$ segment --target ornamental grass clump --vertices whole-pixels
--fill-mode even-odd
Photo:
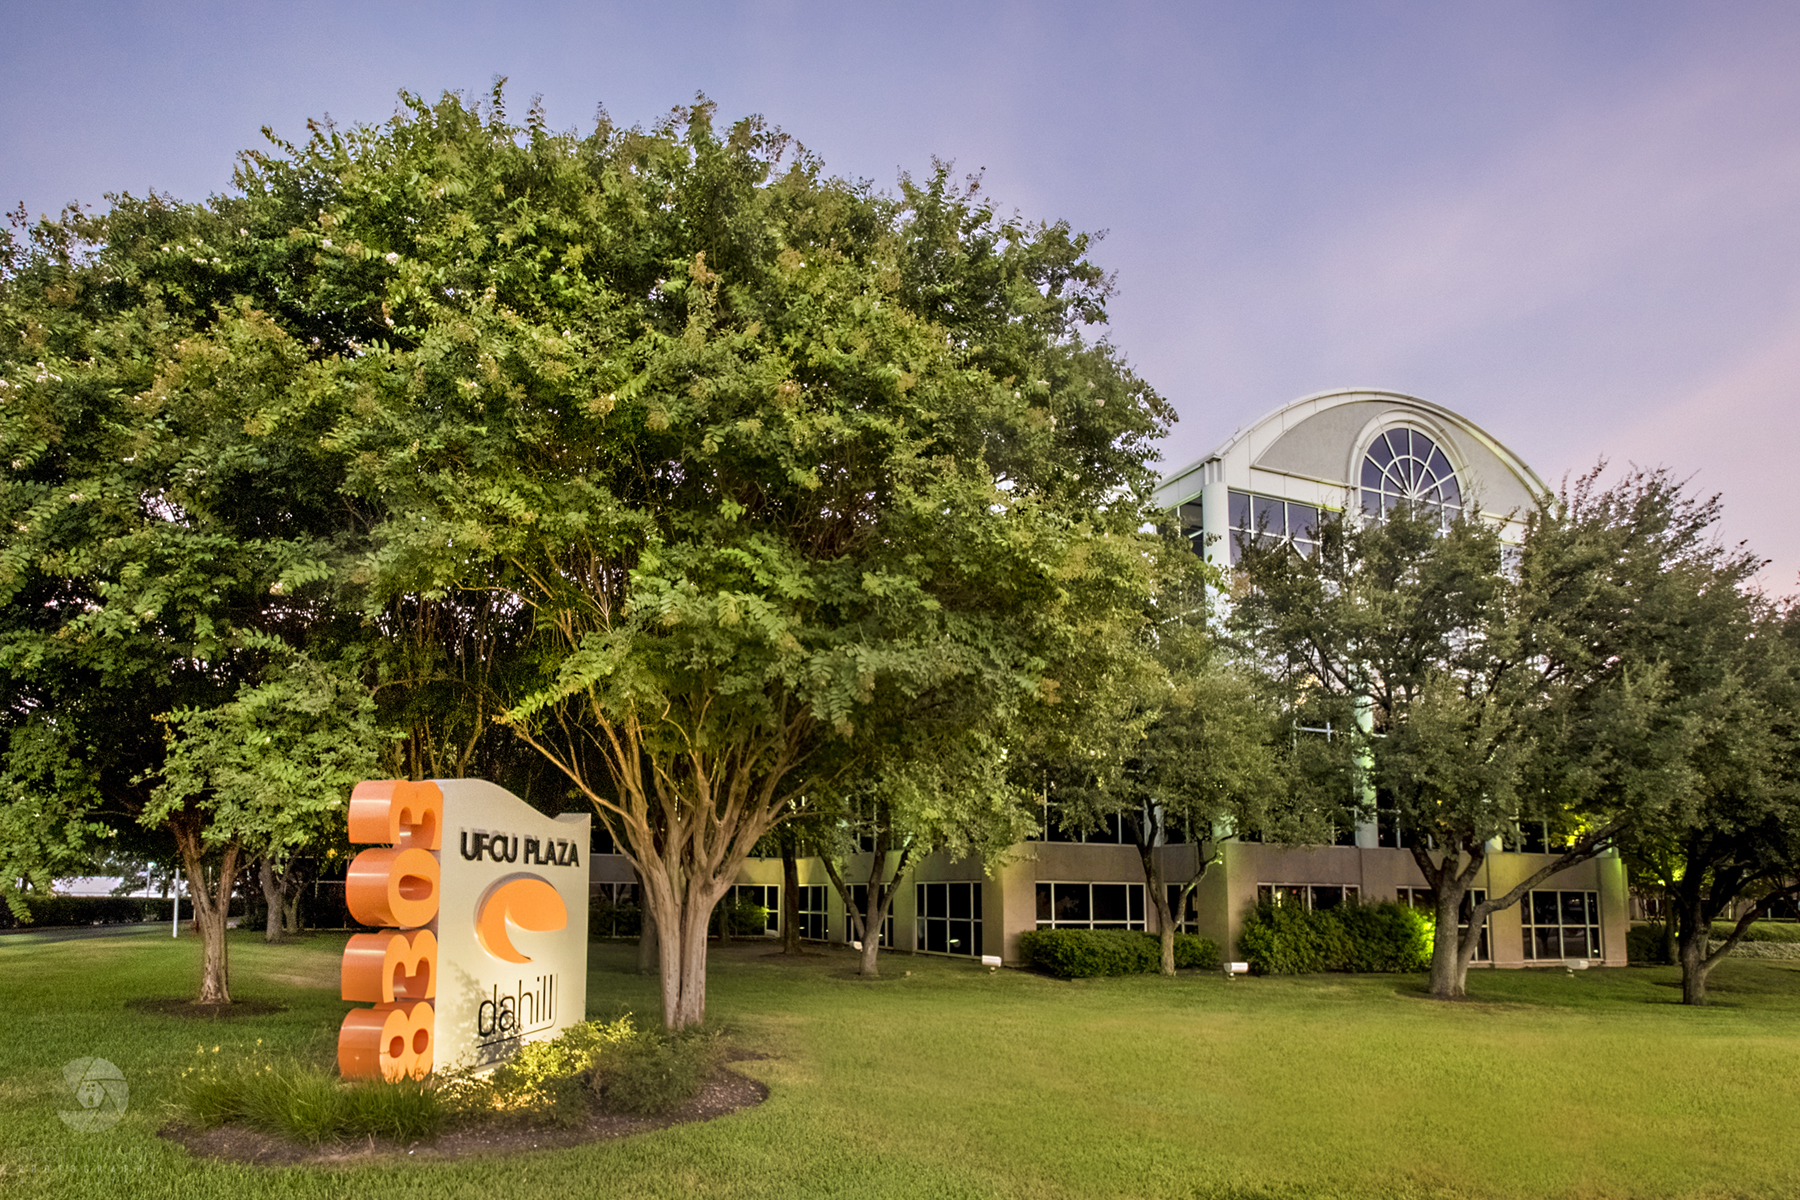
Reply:
[[[234,1123],[312,1144],[374,1136],[400,1141],[415,1141],[437,1135],[451,1115],[433,1083],[420,1080],[342,1080],[332,1068],[310,1063],[274,1060],[262,1053],[260,1040],[251,1053],[220,1058],[220,1047],[199,1050],[199,1060],[180,1075],[175,1088],[174,1107],[196,1126],[206,1128]]]

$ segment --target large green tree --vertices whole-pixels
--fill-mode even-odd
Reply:
[[[1679,566],[1645,602],[1655,623],[1648,649],[1668,698],[1671,721],[1679,731],[1680,753],[1669,768],[1671,801],[1631,829],[1623,845],[1639,879],[1653,883],[1664,893],[1686,1004],[1705,1004],[1710,972],[1775,905],[1800,893],[1800,662],[1793,614],[1779,609],[1752,586],[1761,561],[1743,548],[1713,552]],[[1714,921],[1731,920],[1724,938],[1715,938]]]
[[[1330,812],[1306,801],[1305,772],[1286,768],[1296,751],[1276,698],[1249,665],[1239,660],[1215,624],[1217,573],[1192,553],[1185,539],[1171,538],[1160,546],[1156,583],[1138,626],[1119,626],[1117,647],[1092,646],[1085,671],[1074,672],[1063,721],[1043,724],[1032,768],[1042,773],[1046,818],[1071,833],[1088,832],[1116,820],[1137,847],[1154,924],[1160,935],[1162,974],[1174,976],[1176,917],[1215,860],[1220,842],[1251,828],[1272,838],[1306,840],[1330,829]],[[1167,868],[1184,856],[1169,849],[1180,843],[1189,848],[1172,881]]]
[[[1296,725],[1331,729],[1344,746],[1342,794],[1368,820],[1376,798],[1390,812],[1436,901],[1431,993],[1441,998],[1460,997],[1487,916],[1515,904],[1548,877],[1605,852],[1635,823],[1675,801],[1687,778],[1678,768],[1689,740],[1667,677],[1656,659],[1658,601],[1682,567],[1712,554],[1708,532],[1715,510],[1684,496],[1666,474],[1637,471],[1605,489],[1592,474],[1524,516],[1525,532],[1515,563],[1505,561],[1497,528],[1481,519],[1431,508],[1393,510],[1379,520],[1338,519],[1325,524],[1318,553],[1305,559],[1271,542],[1252,540],[1243,556],[1243,584],[1232,614],[1237,630],[1289,684]],[[1544,822],[1557,848],[1555,855],[1505,893],[1465,906],[1465,898],[1492,846],[1516,838],[1523,822]]]
[[[862,773],[871,757],[936,755],[980,732],[998,745],[1057,702],[1061,666],[1114,621],[1135,619],[1144,586],[1145,457],[1170,412],[1105,343],[1084,333],[1104,318],[1109,282],[1068,227],[1007,220],[942,166],[891,196],[832,178],[792,141],[754,119],[718,131],[704,102],[648,130],[601,125],[586,136],[551,133],[537,111],[512,124],[497,94],[488,107],[407,99],[395,120],[251,156],[240,180],[249,209],[290,222],[270,256],[294,266],[282,304],[335,314],[336,355],[294,396],[295,412],[330,414],[324,445],[346,457],[355,503],[378,511],[365,570],[378,599],[486,596],[529,626],[489,685],[503,721],[602,813],[640,874],[658,938],[666,1022],[681,1027],[703,1019],[707,918],[759,838],[808,799]]]
[[[317,359],[313,340],[275,322],[245,292],[275,291],[241,200],[192,205],[126,196],[98,216],[75,211],[8,234],[0,287],[0,707],[7,737],[8,856],[27,877],[41,877],[97,832],[123,836],[147,821],[171,835],[195,900],[204,950],[200,999],[227,1001],[223,922],[238,870],[231,844],[209,836],[209,800],[198,793],[154,798],[164,779],[168,714],[195,714],[229,705],[304,650],[330,660],[361,626],[335,599],[333,567],[355,542],[359,517],[340,489],[343,471],[314,412],[295,418],[287,404]]]

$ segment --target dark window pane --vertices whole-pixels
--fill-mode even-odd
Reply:
[[[1231,490],[1228,494],[1228,505],[1229,527],[1235,530],[1245,530],[1253,527],[1250,517],[1251,511],[1251,496],[1247,493]]]
[[[1427,459],[1430,470],[1435,477],[1441,480],[1452,476],[1452,470],[1448,461],[1441,450],[1433,447]]]
[[[1381,465],[1366,457],[1362,466],[1361,483],[1364,488],[1379,489],[1383,478]]]
[[[1343,903],[1345,889],[1340,886],[1316,886],[1311,889],[1312,895],[1312,907],[1316,910],[1328,910],[1338,907]]]
[[[1561,901],[1561,923],[1568,925],[1584,925],[1588,923],[1585,894],[1581,892],[1569,891],[1560,893]]]
[[[1060,922],[1087,922],[1092,918],[1089,909],[1089,889],[1087,884],[1055,884],[1055,918]]]
[[[946,952],[948,948],[948,941],[947,922],[940,920],[930,920],[925,923],[925,950],[932,952]]]
[[[1289,503],[1287,507],[1288,533],[1297,537],[1316,538],[1319,521],[1319,510],[1314,506]]]
[[[1281,500],[1257,495],[1254,499],[1254,509],[1253,518],[1256,530],[1284,537],[1286,532],[1285,505]]]
[[[1562,931],[1562,955],[1566,958],[1585,958],[1590,957],[1588,949],[1587,928],[1581,925],[1580,927],[1565,927]]]
[[[1121,922],[1128,919],[1128,900],[1126,894],[1126,886],[1122,884],[1093,884],[1092,889],[1092,906],[1093,916],[1096,921]]]
[[[947,909],[946,884],[926,884],[927,897],[926,915],[933,918],[942,918],[948,916]]]
[[[1380,493],[1372,488],[1367,488],[1361,492],[1361,507],[1366,516],[1377,516],[1381,509]]]
[[[970,915],[969,886],[965,884],[947,884],[948,916],[958,919],[968,919]]]
[[[1454,475],[1449,475],[1440,480],[1443,493],[1447,502],[1460,509],[1462,501],[1459,485]]]
[[[1534,952],[1531,956],[1537,959],[1557,959],[1562,957],[1559,931],[1554,927],[1532,929]]]
[[[978,922],[982,917],[982,906],[983,884],[979,883],[973,883],[969,885],[971,896],[972,917]]]
[[[1036,884],[1036,919],[1041,922],[1052,920],[1054,911],[1052,900],[1052,890],[1050,884],[1041,882]]]
[[[1128,891],[1130,902],[1130,919],[1134,922],[1142,923],[1145,919],[1145,901],[1144,888],[1140,885],[1130,885]]]
[[[1596,925],[1601,921],[1598,913],[1597,894],[1589,891],[1586,895],[1586,904],[1587,924]]]
[[[1553,925],[1558,923],[1558,893],[1551,891],[1533,891],[1531,895],[1531,923],[1539,925]]]
[[[1385,437],[1379,437],[1371,444],[1367,457],[1381,467],[1384,467],[1391,462],[1394,456],[1392,449]]]

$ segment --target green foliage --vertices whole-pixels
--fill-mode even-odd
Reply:
[[[1020,956],[1028,967],[1065,979],[1125,975],[1159,971],[1160,967],[1160,943],[1156,936],[1136,931],[1067,929],[1028,931],[1020,936]],[[1174,936],[1177,969],[1217,969],[1221,961],[1217,944],[1195,935],[1178,933]]]
[[[696,1097],[717,1064],[721,1050],[718,1035],[694,1027],[677,1032],[646,1028],[609,1048],[597,1064],[592,1079],[592,1088],[609,1110],[631,1115],[650,1116],[663,1114]]]
[[[1247,914],[1239,938],[1240,953],[1257,975],[1302,974],[1336,971],[1364,973],[1390,972],[1407,973],[1425,970],[1432,956],[1432,922],[1426,914],[1391,901],[1365,905],[1345,904],[1329,910],[1308,910],[1296,905],[1259,905]]]
[[[75,926],[168,921],[173,913],[173,900],[124,896],[89,897],[73,896],[44,896],[30,895],[29,900],[29,920],[20,920],[10,909],[0,908],[0,928]],[[192,918],[192,907],[185,895],[181,902],[183,918]]]
[[[186,808],[206,812],[204,843],[210,846],[236,839],[258,855],[281,861],[297,849],[328,836],[326,825],[342,824],[351,788],[375,774],[382,736],[375,723],[375,704],[367,688],[356,678],[354,663],[322,663],[302,654],[267,671],[260,682],[244,686],[230,701],[207,708],[182,708],[167,715],[168,750],[159,782],[139,819],[145,825],[159,824]]]
[[[333,1069],[262,1054],[258,1051],[221,1059],[217,1045],[209,1052],[201,1048],[198,1061],[183,1072],[174,1085],[173,1104],[186,1119],[203,1128],[235,1122],[311,1144],[371,1137],[410,1141],[433,1136],[443,1129],[451,1113],[433,1083],[427,1081],[341,1080]]]
[[[1189,970],[1212,971],[1220,969],[1223,961],[1218,944],[1209,939],[1192,934],[1177,932],[1174,936],[1175,965],[1178,969]]]
[[[1788,944],[1800,944],[1800,922],[1761,920],[1753,923],[1744,935],[1742,941]],[[1714,921],[1711,936],[1716,939],[1726,938],[1735,927],[1735,922],[1725,921]]]
[[[616,904],[604,895],[598,894],[590,897],[589,920],[589,938],[638,938],[642,929],[642,910],[640,905],[633,903]]]
[[[770,909],[744,899],[731,904],[721,903],[716,910],[728,923],[729,933],[735,937],[751,937],[760,936],[767,932]]]
[[[1392,901],[1368,904],[1346,904],[1328,911],[1344,928],[1350,946],[1345,970],[1360,973],[1408,973],[1426,970],[1433,952],[1433,918],[1425,912]]]
[[[1239,937],[1239,952],[1257,975],[1303,974],[1347,970],[1350,953],[1347,934],[1342,924],[1326,911],[1310,911],[1295,905],[1259,905],[1246,916]]]
[[[497,1114],[532,1122],[546,1121],[566,1126],[578,1123],[588,1111],[590,1081],[596,1068],[628,1052],[636,1037],[631,1016],[625,1015],[611,1022],[589,1021],[564,1031],[553,1040],[525,1043],[512,1057],[487,1073],[452,1072],[437,1081],[449,1110],[461,1117],[483,1114]]]
[[[1661,922],[1633,923],[1627,931],[1626,942],[1628,961],[1633,965],[1664,965],[1671,961],[1665,927]],[[1729,932],[1729,927],[1725,927],[1719,936]],[[1716,932],[1721,927],[1715,926]]]

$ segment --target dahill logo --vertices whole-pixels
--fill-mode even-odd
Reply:
[[[569,917],[561,895],[546,881],[533,875],[514,875],[498,881],[488,889],[479,903],[476,934],[481,947],[495,957],[510,963],[525,963],[532,960],[512,946],[508,924],[529,932],[551,932],[565,929]]]

